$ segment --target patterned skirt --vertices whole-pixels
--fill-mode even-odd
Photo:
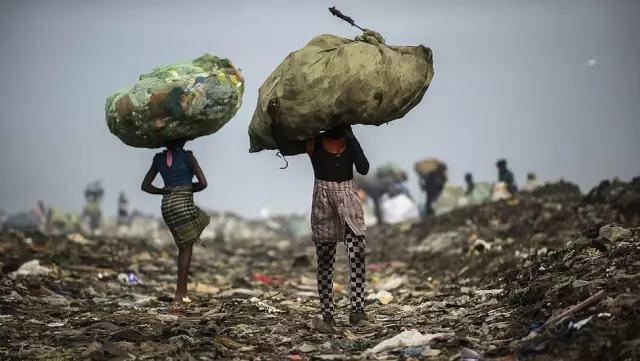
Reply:
[[[193,191],[191,187],[175,187],[171,188],[163,188],[167,192],[163,195],[161,210],[163,219],[167,225],[175,241],[178,246],[184,246],[193,244],[200,245],[201,243],[200,235],[210,222],[210,216],[200,209],[194,204]]]
[[[364,218],[363,206],[354,184],[353,180],[342,182],[334,182],[324,181],[316,179],[314,185],[311,218],[312,238],[314,242],[340,242],[344,239],[347,228],[356,236],[364,236],[366,229]]]

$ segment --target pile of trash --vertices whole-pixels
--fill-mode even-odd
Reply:
[[[120,240],[108,237],[89,239],[77,235],[46,237],[38,233],[11,232],[0,236],[0,360],[152,359],[171,360],[256,359],[317,360],[400,359],[443,360],[628,360],[640,358],[640,339],[636,330],[640,327],[640,231],[638,179],[630,183],[618,182],[604,183],[585,196],[571,183],[550,184],[512,199],[458,209],[423,223],[373,227],[369,230],[366,310],[373,324],[357,328],[348,326],[348,266],[344,255],[339,251],[334,281],[338,333],[329,335],[318,332],[311,321],[318,315],[314,250],[310,243],[286,238],[232,240],[223,238],[195,250],[191,269],[188,305],[171,307],[177,272],[175,246],[147,241]]]
[[[532,192],[523,192],[510,199],[453,209],[447,213],[418,224],[403,224],[385,227],[378,227],[375,232],[369,232],[368,243],[372,256],[408,261],[413,260],[423,262],[441,261],[445,266],[450,260],[440,251],[458,254],[478,250],[487,250],[494,246],[499,249],[516,247],[522,252],[526,252],[523,248],[550,247],[562,247],[568,238],[597,222],[616,223],[632,226],[640,226],[640,176],[628,183],[619,181],[605,181],[585,196],[575,184],[563,181],[543,185]],[[410,251],[397,246],[398,238]],[[604,197],[609,197],[610,202],[603,202]]]
[[[214,242],[219,240],[240,241],[248,239],[277,240],[285,238],[307,236],[308,232],[305,227],[308,223],[308,216],[292,215],[272,217],[268,219],[260,220],[247,219],[230,212],[223,212],[207,211],[211,218],[211,222],[203,232],[202,239],[207,242]],[[68,227],[61,232],[57,230],[51,233],[80,233],[87,237],[94,234],[102,238],[115,238],[130,241],[143,241],[158,247],[173,245],[173,239],[163,220],[159,217],[135,212],[128,219],[126,224],[120,224],[117,218],[104,218],[99,226],[95,231],[91,230],[87,219],[80,222],[77,228]],[[42,222],[39,216],[31,210],[8,215],[0,218],[0,230],[25,232],[42,231]],[[301,217],[305,219],[301,226]]]

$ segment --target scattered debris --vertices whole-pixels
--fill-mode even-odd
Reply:
[[[308,239],[273,237],[228,237],[194,250],[187,304],[172,305],[176,276],[176,250],[173,244],[147,240],[45,236],[35,232],[8,232],[0,236],[0,335],[0,360],[150,359],[199,360],[227,359],[353,360],[371,357],[378,359],[479,360],[527,360],[540,354],[549,359],[576,360],[595,359],[607,361],[638,358],[640,347],[637,331],[640,326],[640,228],[640,178],[630,183],[604,182],[584,197],[574,185],[564,182],[542,186],[513,200],[464,207],[412,227],[377,226],[368,231],[367,311],[373,323],[365,327],[351,328],[348,322],[348,266],[344,255],[339,252],[334,275],[337,333],[329,336],[308,328],[308,322],[318,316],[314,247]]]

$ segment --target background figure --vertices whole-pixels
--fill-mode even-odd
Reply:
[[[424,216],[428,217],[435,213],[434,212],[433,206],[441,194],[447,181],[447,166],[440,162],[433,171],[422,176],[420,180],[420,188],[424,191],[426,196],[425,207],[425,212]]]
[[[366,177],[354,175],[354,180],[356,187],[362,189],[366,193],[367,197],[371,200],[373,209],[377,224],[383,224],[384,222],[381,209],[381,199],[387,190],[391,182],[388,178],[380,177],[377,175],[373,175]]]
[[[71,224],[71,217],[59,208],[50,207],[48,211],[47,222],[47,233],[50,234],[57,235],[71,233],[73,232],[73,228]]]
[[[87,185],[84,192],[86,204],[85,205],[81,216],[81,220],[84,221],[88,220],[89,224],[89,230],[92,235],[95,235],[98,231],[101,225],[102,216],[101,207],[101,202],[104,196],[104,190],[101,181],[96,181]]]
[[[517,192],[517,187],[514,176],[511,170],[508,169],[507,163],[505,159],[501,159],[497,161],[496,166],[498,170],[498,182],[504,182],[507,188],[507,191],[513,195]]]
[[[103,199],[104,195],[104,189],[100,180],[98,180],[88,184],[85,189],[84,195],[87,202],[97,201],[99,202]]]
[[[403,194],[407,196],[410,200],[415,201],[411,194],[411,193],[408,187],[408,175],[406,171],[401,171],[400,173],[399,171],[397,182],[396,180],[395,185],[398,191]]]
[[[2,232],[4,231],[3,227],[8,217],[8,213],[5,211],[1,209],[0,210],[0,232]]]
[[[541,185],[537,178],[536,174],[530,171],[527,175],[527,180],[523,186],[521,191],[530,192],[537,188]]]
[[[473,177],[471,173],[466,173],[464,178],[465,180],[466,186],[465,195],[470,196],[473,192],[475,187],[475,183]]]
[[[51,222],[51,210],[47,208],[42,200],[39,200],[34,211],[39,221],[39,225],[38,229],[45,234],[49,234],[50,230]]]
[[[384,222],[381,209],[381,198],[385,193],[387,187],[384,185],[383,180],[378,180],[368,186],[365,191],[372,201],[375,215],[377,220],[378,224],[383,224]]]
[[[118,203],[118,212],[117,225],[121,226],[122,225],[128,225],[129,223],[128,204],[128,200],[124,192],[125,191],[121,191],[119,196]]]

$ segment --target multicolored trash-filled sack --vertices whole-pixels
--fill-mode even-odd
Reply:
[[[206,54],[192,61],[155,68],[151,73],[141,75],[139,81],[131,88],[121,89],[107,99],[105,109],[107,124],[111,132],[127,145],[140,148],[160,148],[169,140],[182,139],[190,140],[217,132],[234,116],[241,105],[244,88],[244,79],[240,72],[229,60],[210,54]]]
[[[258,102],[249,126],[250,153],[277,148],[270,129],[271,120],[267,112],[267,106],[272,99],[278,99],[280,119],[285,135],[292,139],[302,140],[312,138],[322,131],[342,123],[350,124],[381,125],[403,117],[421,101],[434,76],[432,51],[423,45],[413,46],[389,46],[379,33],[365,29],[364,33],[353,40],[327,34],[317,36],[301,49],[293,52],[276,68],[259,89]]]

